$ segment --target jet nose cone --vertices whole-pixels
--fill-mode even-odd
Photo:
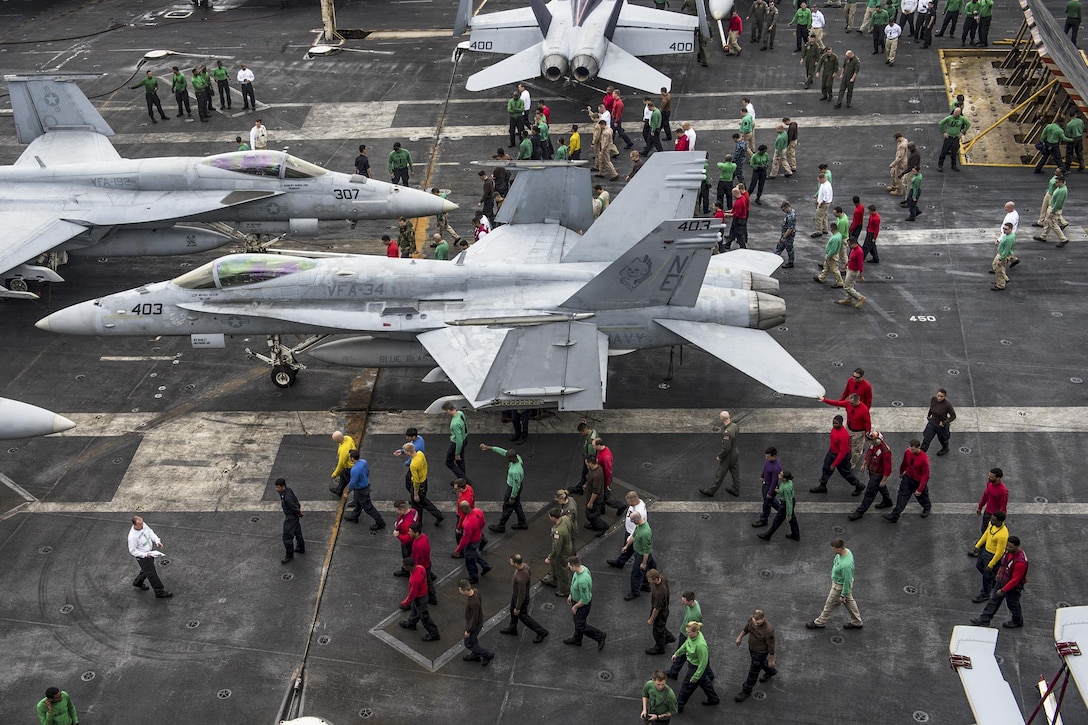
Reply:
[[[429,192],[402,186],[397,186],[393,195],[393,205],[395,214],[409,218],[431,216],[449,212],[459,209],[458,205]]]
[[[448,213],[456,210],[460,207],[456,204],[447,200],[443,200],[443,213]]]
[[[84,302],[58,311],[51,314],[35,323],[36,328],[59,334],[92,335],[99,333],[97,308],[93,302]]]

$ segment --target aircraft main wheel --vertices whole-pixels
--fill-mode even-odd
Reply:
[[[297,370],[287,366],[280,365],[274,367],[271,374],[271,380],[276,387],[285,389],[292,386],[297,376]]]
[[[24,292],[28,290],[28,287],[24,279],[20,278],[15,278],[10,280],[9,285],[8,284],[10,290],[18,292]]]

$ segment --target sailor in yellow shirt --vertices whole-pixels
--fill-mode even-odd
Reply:
[[[409,472],[406,478],[406,488],[409,492],[411,505],[417,510],[418,520],[422,522],[422,513],[424,508],[435,517],[435,526],[440,525],[445,517],[427,497],[428,483],[428,464],[423,451],[417,451],[414,444],[406,443],[401,447],[409,461]]]
[[[337,464],[331,476],[336,483],[328,489],[336,496],[341,497],[349,482],[352,465],[349,455],[352,450],[357,448],[353,438],[338,430],[331,435],[332,439],[337,445]]]
[[[578,131],[578,127],[576,124],[571,126],[570,139],[568,145],[568,158],[571,160],[580,160],[580,151],[581,147],[580,138],[580,134]]]
[[[1005,524],[1006,514],[1002,511],[998,511],[991,515],[990,524],[975,545],[974,550],[968,554],[978,555],[976,566],[982,577],[982,586],[980,592],[972,601],[977,603],[989,600],[995,582],[996,572],[1001,560],[1005,553],[1009,535],[1008,529]],[[986,551],[985,555],[980,553]]]

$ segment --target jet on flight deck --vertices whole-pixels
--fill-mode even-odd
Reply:
[[[426,216],[456,209],[456,205],[426,192],[359,176],[330,171],[283,152],[269,149],[219,154],[203,158],[169,157],[123,160],[107,137],[115,134],[74,81],[99,76],[7,76],[18,138],[28,146],[13,166],[0,167],[0,226],[6,231],[0,245],[0,297],[36,298],[27,288],[27,281],[64,281],[55,271],[68,255],[123,256],[187,254],[216,248],[231,241],[230,235],[178,222],[231,222],[245,234],[276,234],[317,235],[319,220],[355,220]]]
[[[671,79],[637,58],[642,56],[692,53],[696,47],[695,30],[709,38],[702,0],[696,3],[699,17],[630,4],[625,0],[530,0],[530,7],[472,16],[472,0],[460,0],[454,35],[460,36],[471,27],[470,39],[459,46],[469,50],[510,56],[471,76],[465,86],[470,91],[480,91],[540,76],[555,83],[567,77],[582,84],[598,78],[651,93],[671,87]]]
[[[652,200],[671,186],[688,188],[691,166],[701,169],[703,154],[656,154],[586,234],[567,237],[562,223],[518,222],[535,208],[538,214],[557,214],[527,203],[523,209],[503,210],[515,219],[496,243],[468,249],[452,261],[394,259],[367,255],[309,258],[301,256],[250,254],[224,256],[173,280],[151,284],[63,309],[38,322],[39,327],[53,332],[90,335],[253,335],[362,333],[311,347],[309,354],[323,361],[355,366],[432,368],[424,381],[451,380],[471,407],[554,407],[577,410],[601,409],[606,401],[607,357],[651,348],[693,344],[779,392],[806,397],[821,395],[824,388],[765,331],[784,322],[786,310],[775,280],[748,269],[756,265],[772,272],[782,261],[774,255],[743,250],[711,258],[718,236],[718,222],[710,219],[665,219],[646,229],[647,215],[607,218],[608,213],[624,214],[624,200],[654,209]],[[570,168],[520,172],[509,195],[513,203],[543,196],[534,187],[555,174],[589,177],[586,169]],[[557,262],[546,259],[568,246]],[[739,270],[724,267],[735,257]],[[553,192],[550,203],[564,196]]]

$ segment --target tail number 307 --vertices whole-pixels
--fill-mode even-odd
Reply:
[[[338,200],[351,200],[359,198],[359,190],[347,188],[348,189],[333,189],[333,197]]]
[[[138,315],[161,315],[163,311],[163,307],[161,303],[143,303],[132,308],[131,312]]]

